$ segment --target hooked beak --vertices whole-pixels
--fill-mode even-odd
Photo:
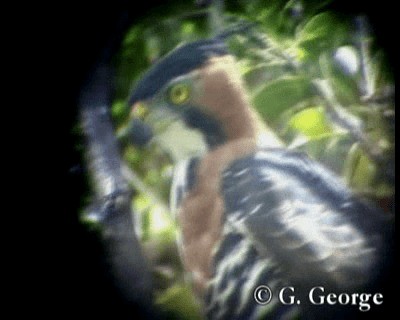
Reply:
[[[168,130],[169,126],[180,118],[178,114],[170,110],[168,106],[162,105],[157,105],[154,101],[148,100],[150,101],[142,101],[135,103],[133,107],[131,112],[130,119],[138,119],[152,130],[153,136],[158,136],[164,134],[164,132]]]
[[[139,119],[133,119],[130,121],[129,130],[129,138],[131,143],[140,147],[145,147],[152,139],[154,135],[153,132],[152,128],[141,120]]]
[[[149,108],[147,102],[143,101],[139,101],[133,105],[130,113],[128,125],[120,132],[119,137],[128,142],[141,147],[147,146],[153,138],[163,133],[177,117],[171,113],[167,112],[153,111],[155,108]]]
[[[138,102],[133,105],[128,126],[125,132],[126,137],[125,141],[129,142],[142,147],[147,147],[150,143],[154,143],[159,146],[171,156],[174,161],[178,161],[204,152],[207,148],[203,140],[201,133],[197,130],[187,127],[184,118],[167,107],[157,106],[152,104],[152,107],[147,107],[147,102]],[[149,103],[154,103],[154,101],[148,101]]]
[[[139,147],[145,147],[152,139],[154,135],[153,131],[150,125],[145,122],[145,119],[147,115],[147,109],[140,104],[142,103],[136,103],[132,108],[127,126],[122,129],[118,134],[118,138],[125,143],[133,144]]]

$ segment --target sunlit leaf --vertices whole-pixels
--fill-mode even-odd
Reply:
[[[194,33],[195,29],[196,28],[194,23],[188,22],[184,22],[186,23],[183,23],[181,28],[182,36],[185,37],[192,35]]]
[[[134,200],[134,205],[136,209],[140,212],[141,212],[147,209],[151,204],[151,200],[146,195],[143,194],[137,195]]]
[[[155,235],[163,233],[163,234],[168,233],[168,232],[173,230],[173,225],[170,217],[167,212],[166,212],[161,208],[156,206],[151,209],[150,218],[150,234]]]
[[[289,124],[290,128],[300,132],[306,136],[311,138],[319,136],[330,132],[331,128],[326,118],[323,107],[314,107],[312,108],[308,108],[297,113],[290,119]]]

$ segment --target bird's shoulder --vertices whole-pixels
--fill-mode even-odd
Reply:
[[[250,206],[257,205],[257,200],[265,206],[267,201],[270,208],[276,205],[280,206],[285,203],[295,206],[305,203],[311,206],[321,204],[325,206],[342,212],[352,220],[357,220],[365,214],[377,219],[382,216],[382,211],[373,204],[355,195],[345,182],[343,178],[310,157],[305,153],[283,148],[261,148],[244,156],[236,158],[221,172],[220,183],[220,191],[225,200],[227,206],[227,213],[232,213],[239,208],[246,208],[249,212]],[[365,221],[359,221],[362,228],[377,227],[371,226]]]
[[[371,205],[365,203],[356,197],[340,178],[305,154],[285,149],[259,149],[253,153],[235,160],[222,172],[220,192],[223,196],[225,208],[224,221],[252,241],[260,254],[267,256],[272,255],[285,266],[294,280],[327,283],[341,287],[356,287],[373,277],[380,263],[378,256],[384,245],[384,236],[387,220],[383,212]],[[300,274],[298,270],[308,270]]]

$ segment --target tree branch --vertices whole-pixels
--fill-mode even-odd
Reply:
[[[114,79],[111,61],[112,57],[118,49],[123,35],[129,24],[129,20],[125,11],[121,18],[112,37],[103,51],[81,91],[79,106],[84,135],[86,139],[87,163],[94,185],[94,202],[85,210],[86,218],[97,223],[100,227],[100,234],[104,250],[111,268],[112,276],[124,299],[128,303],[140,308],[147,316],[154,318],[154,312],[152,306],[152,282],[150,269],[142,250],[141,245],[134,232],[134,217],[131,207],[131,202],[133,191],[125,179],[122,170],[122,163],[111,120],[110,112]]]

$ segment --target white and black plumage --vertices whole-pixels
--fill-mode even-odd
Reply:
[[[382,273],[391,252],[392,223],[389,217],[378,209],[357,199],[338,177],[305,155],[279,147],[259,148],[257,136],[262,125],[249,102],[235,67],[235,62],[219,39],[195,42],[179,47],[157,63],[142,79],[130,99],[132,106],[144,101],[150,111],[147,121],[158,133],[174,120],[181,119],[188,126],[201,132],[209,148],[206,154],[186,161],[178,166],[172,188],[171,205],[176,212],[181,232],[181,251],[183,264],[192,277],[194,289],[203,300],[205,315],[210,319],[255,319],[265,316],[271,319],[301,315],[307,318],[318,318],[323,311],[305,304],[289,306],[282,305],[275,295],[269,305],[259,305],[253,300],[254,289],[260,285],[268,285],[274,292],[285,286],[294,286],[300,297],[304,298],[311,287],[318,285],[334,292],[348,291],[353,292],[373,288]],[[178,144],[181,137],[177,136],[173,144]],[[342,313],[335,313],[338,318]]]

